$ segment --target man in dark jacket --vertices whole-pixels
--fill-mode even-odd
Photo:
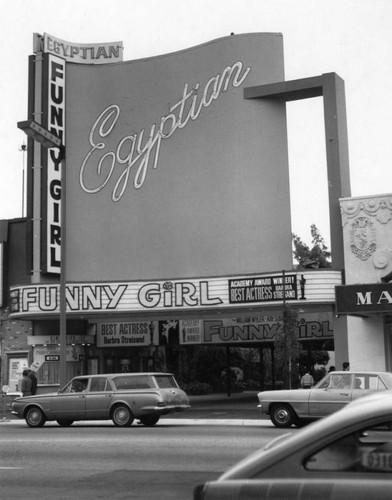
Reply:
[[[22,374],[21,386],[21,390],[22,394],[23,397],[32,395],[31,394],[32,379],[29,376],[29,370],[25,369]]]
[[[29,375],[28,375],[31,380],[32,384],[31,385],[31,394],[34,395],[37,393],[37,382],[38,384],[37,378],[34,371],[33,370],[29,370]]]

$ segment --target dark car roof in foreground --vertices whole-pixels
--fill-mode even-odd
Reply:
[[[218,480],[241,479],[252,478],[262,470],[268,467],[281,459],[283,449],[285,458],[305,448],[310,453],[312,445],[315,449],[323,448],[323,443],[327,444],[332,436],[338,437],[345,434],[347,430],[354,431],[356,426],[360,427],[365,426],[376,419],[382,420],[388,417],[392,418],[392,391],[385,391],[376,398],[372,396],[360,398],[361,404],[348,405],[343,409],[308,426],[295,432],[285,439],[278,442],[267,450],[261,449],[243,460],[224,473]]]
[[[133,372],[129,373],[112,373],[104,374],[84,375],[80,375],[73,378],[84,378],[88,377],[89,378],[106,377],[111,378],[121,376],[160,376],[164,375],[165,376],[169,376],[173,375],[172,373],[162,372]]]

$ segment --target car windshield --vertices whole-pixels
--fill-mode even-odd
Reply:
[[[164,389],[174,388],[178,388],[176,381],[172,375],[155,375],[155,379],[159,388]]]

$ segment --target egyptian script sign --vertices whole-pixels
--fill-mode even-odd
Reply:
[[[133,188],[138,189],[143,186],[149,168],[157,169],[162,142],[171,137],[179,130],[184,129],[190,121],[195,121],[199,117],[203,110],[211,106],[223,93],[228,91],[230,85],[235,88],[242,85],[250,72],[249,66],[244,69],[242,61],[237,61],[208,80],[203,89],[199,89],[201,84],[197,83],[191,88],[185,83],[182,95],[176,103],[171,106],[167,115],[161,117],[158,123],[134,133],[115,139],[116,147],[110,147],[107,142],[115,133],[116,126],[120,119],[121,111],[119,105],[113,104],[104,109],[93,124],[89,133],[89,143],[91,147],[83,159],[80,170],[80,186],[87,193],[94,194],[104,189],[111,179],[120,172],[113,189],[111,197],[112,201],[117,202],[121,199],[130,181],[131,171],[135,172],[133,178]],[[86,172],[96,178],[96,182],[94,186],[86,180]]]
[[[181,279],[228,275],[232,272],[247,274],[292,268],[291,243],[283,236],[290,233],[290,213],[285,108],[284,103],[244,99],[244,88],[284,80],[283,47],[281,34],[253,34],[228,37],[171,53],[115,64],[89,65],[67,64],[67,166],[67,243],[67,278],[72,282],[139,280]],[[273,233],[283,243],[277,246],[264,235]],[[254,230],[254,219],[259,220],[258,231]],[[278,200],[274,193],[278,191],[283,194]]]

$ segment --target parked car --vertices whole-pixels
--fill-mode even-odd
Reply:
[[[188,397],[184,391],[180,389],[173,375],[169,373],[128,373],[123,374],[88,375],[75,377],[63,388],[56,393],[23,397],[15,399],[12,405],[12,413],[25,420],[29,427],[42,427],[46,421],[56,421],[62,426],[70,426],[74,421],[87,420],[103,420],[112,419],[114,424],[121,427],[130,426],[136,417],[144,426],[154,426],[159,420],[161,415],[185,410],[190,407]]]
[[[269,500],[283,499],[288,500],[340,500],[345,498],[386,500],[391,498],[392,476],[392,394],[388,391],[376,397],[370,396],[354,402],[341,410],[300,430],[291,430],[291,434],[285,434],[271,442],[267,446],[246,458],[223,474],[216,480],[197,486],[194,491],[194,500],[252,500],[257,498]]]
[[[392,390],[392,373],[386,372],[373,372],[335,371],[329,373],[311,389],[264,391],[258,394],[259,403],[258,407],[261,412],[268,415],[275,426],[283,428],[294,425],[301,426],[307,421],[320,418],[339,410],[353,400],[377,391]]]

